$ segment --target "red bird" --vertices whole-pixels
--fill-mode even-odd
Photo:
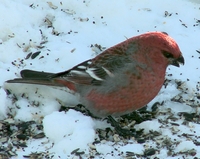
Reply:
[[[94,58],[81,63],[69,70],[63,72],[57,73],[40,72],[29,70],[21,70],[21,78],[17,78],[6,82],[11,83],[23,83],[67,87],[80,95],[80,103],[86,106],[95,116],[102,117],[112,115],[117,116],[126,114],[143,107],[147,104],[157,95],[163,84],[165,79],[165,72],[168,65],[173,65],[179,67],[179,63],[184,64],[184,59],[180,50],[176,42],[169,36],[165,33],[161,32],[149,32],[126,40],[106,50]]]

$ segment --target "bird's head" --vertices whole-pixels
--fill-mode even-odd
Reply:
[[[166,66],[171,65],[178,67],[185,62],[181,52],[178,45],[177,44],[174,39],[171,38],[167,33],[163,32],[148,32],[150,33],[143,34],[141,37],[141,39],[143,39],[146,46],[149,51],[149,57],[155,61],[157,63],[165,64]]]

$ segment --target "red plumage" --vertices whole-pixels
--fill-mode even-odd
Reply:
[[[133,37],[106,50],[94,58],[78,65],[69,70],[55,74],[51,73],[26,70],[22,70],[21,73],[22,78],[6,81],[9,83],[21,83],[38,84],[56,86],[62,86],[67,87],[80,95],[80,102],[84,105],[96,116],[102,117],[104,116],[113,115],[117,116],[125,114],[138,109],[146,105],[157,95],[163,84],[165,77],[165,72],[168,65],[173,65],[179,67],[179,63],[184,64],[184,59],[180,50],[176,42],[165,33],[159,32],[151,32]]]

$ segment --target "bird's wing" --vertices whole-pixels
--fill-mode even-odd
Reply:
[[[129,68],[128,64],[132,64],[134,66],[133,70],[136,68],[133,64],[133,59],[131,59],[129,55],[136,50],[137,50],[135,46],[136,45],[128,45],[125,47],[120,47],[118,46],[112,47],[108,49],[93,59],[83,62],[75,66],[71,69],[63,72],[57,73],[41,72],[30,70],[22,70],[21,73],[21,77],[23,78],[19,78],[12,80],[6,81],[9,83],[26,83],[35,84],[52,85],[61,86],[65,85],[66,86],[73,83],[75,84],[94,85],[100,85],[108,78],[112,78],[116,77],[116,74],[120,72],[121,70],[125,68]]]
[[[107,54],[104,58],[104,55],[103,55],[97,58],[91,59],[93,60],[88,60],[78,65],[67,71],[55,74],[51,76],[51,78],[63,80],[70,81],[77,84],[94,85],[101,85],[104,80],[109,77],[115,77],[115,73],[118,72],[116,71],[123,67],[126,67],[127,64],[131,62],[131,61],[128,57],[121,55],[117,55]]]
[[[115,77],[115,74],[116,70],[121,68],[125,66],[128,62],[128,60],[127,59],[125,64],[123,58],[123,56],[114,56],[110,55],[105,58],[106,59],[102,59],[96,60],[97,59],[88,60],[84,62],[77,65],[71,69],[63,72],[57,73],[52,73],[39,71],[29,70],[23,70],[20,72],[21,76],[21,78],[17,78],[12,80],[5,81],[8,83],[22,83],[37,84],[44,85],[61,86],[68,85],[70,81],[70,83],[80,84],[87,85],[101,85],[103,81],[104,81],[109,77]]]
[[[132,69],[136,69],[136,64],[133,63],[132,54],[138,50],[138,47],[136,43],[132,42],[133,43],[125,43],[118,45],[117,45],[106,50],[104,52],[97,56],[93,59],[86,61],[78,65],[67,71],[56,74],[51,77],[57,78],[61,78],[68,81],[79,84],[92,85],[101,85],[106,79],[110,77],[111,78],[116,77],[114,76],[125,68],[129,68],[131,63],[131,65],[133,65]]]

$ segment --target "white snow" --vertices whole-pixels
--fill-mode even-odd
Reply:
[[[178,114],[182,112],[199,114],[199,100],[196,96],[199,92],[200,85],[199,81],[200,77],[199,69],[200,65],[200,54],[196,50],[200,51],[200,45],[199,41],[200,33],[200,0],[181,0],[175,1],[167,0],[163,1],[157,0],[152,1],[144,0],[121,0],[117,1],[111,0],[92,1],[88,0],[68,0],[64,1],[50,0],[14,0],[1,1],[0,10],[0,70],[1,74],[0,83],[0,121],[10,121],[10,117],[13,115],[14,123],[30,121],[35,121],[42,124],[46,138],[38,139],[28,138],[26,149],[20,147],[16,149],[17,157],[12,157],[21,159],[33,152],[40,152],[52,154],[53,158],[75,158],[76,156],[70,153],[75,149],[80,148],[76,151],[84,152],[83,158],[87,158],[92,155],[96,158],[117,158],[115,159],[125,158],[127,150],[136,154],[142,154],[148,148],[154,148],[159,150],[152,157],[173,159],[178,158],[192,158],[200,156],[200,150],[199,146],[194,144],[194,140],[199,141],[200,131],[199,120],[185,123],[184,117]],[[95,131],[100,128],[112,127],[104,121],[94,119],[74,110],[69,109],[67,112],[58,112],[61,105],[73,106],[77,104],[76,98],[65,90],[43,86],[38,86],[3,83],[7,80],[19,77],[21,69],[32,69],[40,71],[57,72],[66,70],[81,62],[96,56],[101,50],[91,46],[97,44],[103,47],[108,48],[131,37],[144,33],[149,31],[163,31],[168,33],[179,45],[185,59],[185,65],[178,68],[171,66],[167,69],[166,78],[171,80],[166,88],[162,88],[157,97],[150,102],[147,109],[151,110],[152,105],[156,102],[160,102],[165,101],[163,105],[159,106],[159,113],[154,120],[142,122],[134,127],[138,130],[143,129],[148,134],[150,130],[157,131],[161,133],[163,137],[158,140],[162,143],[166,138],[177,143],[172,145],[177,155],[171,155],[165,147],[162,148],[156,147],[156,143],[152,140],[140,143],[131,140],[126,143],[122,141],[107,141],[95,144],[96,150],[91,150],[90,146],[98,137]],[[34,53],[38,51],[42,52],[34,59],[25,59],[30,52]],[[184,102],[178,103],[170,100],[177,95],[183,96]],[[192,149],[196,150],[196,155],[179,154],[179,152],[187,152]],[[175,80],[180,80],[183,82],[182,87],[178,89]],[[170,119],[170,116],[165,116],[166,112],[173,114],[178,120]],[[4,88],[11,91],[11,95],[6,95]],[[188,137],[183,137],[184,132],[192,135]],[[13,101],[13,93],[18,100]],[[191,99],[195,101],[192,105]],[[5,144],[9,144],[8,140]]]
[[[184,141],[182,142],[178,145],[177,146],[175,150],[175,151],[179,152],[182,151],[182,152],[193,149],[196,149],[196,145],[191,141]]]
[[[81,151],[88,153],[88,144],[94,141],[95,136],[95,132],[92,126],[93,124],[92,119],[81,114],[81,113],[73,111],[74,110],[70,110],[66,113],[62,112],[55,112],[45,117],[43,121],[45,135],[52,141],[56,144],[55,145],[52,149],[51,151],[54,152],[58,152],[58,154],[69,154],[74,150],[78,148]],[[76,141],[78,142],[73,142]]]
[[[136,130],[143,129],[144,129],[144,133],[149,133],[151,131],[160,131],[160,128],[159,127],[161,126],[159,122],[156,120],[155,121],[153,120],[151,121],[145,121],[139,124],[135,125]]]

